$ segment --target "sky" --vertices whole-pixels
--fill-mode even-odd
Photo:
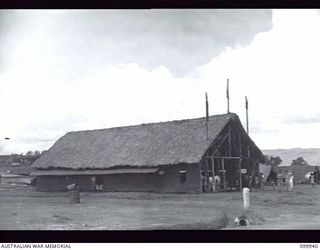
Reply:
[[[245,128],[245,95],[249,102],[250,135],[260,149],[293,148],[320,148],[320,101],[319,94],[320,72],[318,68],[320,57],[320,10],[232,10],[0,10],[0,116],[0,154],[24,153],[30,150],[48,150],[61,136],[70,131],[94,129],[201,117],[205,115],[205,92],[208,92],[210,115],[226,113],[226,81],[230,79],[230,111],[238,114]],[[10,136],[10,140],[2,139]]]

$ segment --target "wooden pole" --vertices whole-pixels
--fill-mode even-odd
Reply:
[[[229,157],[231,157],[232,153],[232,145],[231,130],[231,123],[229,120],[228,131],[228,136],[229,152]],[[224,171],[224,177],[225,179],[225,175],[226,171]],[[230,160],[229,163],[230,165]],[[224,182],[225,184],[225,181]]]
[[[208,129],[209,115],[209,108],[208,97],[207,93],[205,93],[206,103],[206,138],[208,142],[209,138]]]
[[[231,157],[232,153],[232,143],[231,139],[232,141],[231,134],[231,124],[229,120],[228,131],[228,137],[229,151],[229,157]]]
[[[227,98],[227,113],[230,113],[230,106],[229,91],[229,79],[227,79],[227,90],[226,94]]]
[[[225,176],[226,178],[225,174],[224,161],[224,159],[222,159],[222,160],[222,164],[223,176],[224,190],[225,192],[226,190],[226,179]]]
[[[241,193],[242,187],[242,180],[241,165],[241,159],[239,159],[239,179],[240,191]]]
[[[223,144],[228,136],[228,134],[226,134],[222,141],[221,141],[216,149],[213,153],[212,156],[213,156],[218,152],[220,148]]]
[[[247,134],[249,134],[249,124],[248,109],[248,104],[247,95],[245,98],[246,113],[246,126]]]
[[[208,159],[204,158],[206,159],[204,159],[206,172],[205,171],[206,175],[206,184],[207,184],[205,188],[206,190],[206,192],[208,192],[209,182],[209,174],[210,176],[209,171],[209,163]]]
[[[203,168],[201,162],[199,162],[200,174],[200,193],[202,193],[203,192],[202,187],[202,180],[203,182],[202,177],[203,179],[202,174],[202,170]]]
[[[213,179],[215,177],[215,173],[214,164],[214,159],[212,155],[212,169]]]
[[[239,140],[239,152],[240,156],[239,163],[239,168],[240,174],[239,172],[240,181],[239,179],[240,189],[240,193],[242,189],[242,176],[241,169],[242,153],[242,146],[241,139],[241,135],[240,133],[238,134]]]

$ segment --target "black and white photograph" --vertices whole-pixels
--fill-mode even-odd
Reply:
[[[316,9],[1,9],[0,17],[0,230],[78,230],[102,231],[223,230],[320,230],[320,70],[320,10]]]

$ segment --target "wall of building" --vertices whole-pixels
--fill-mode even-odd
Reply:
[[[201,192],[200,166],[197,164],[179,164],[174,166],[170,166],[164,169],[165,173],[161,176],[161,180],[158,192],[168,192],[191,193],[197,193]],[[181,181],[181,175],[180,171],[186,171],[186,180],[183,184]]]
[[[151,192],[156,191],[158,186],[159,186],[159,177],[157,173],[150,173],[146,174],[126,174],[106,175],[104,176],[104,180],[103,189],[106,191],[140,191]]]
[[[133,191],[156,192],[178,192],[193,193],[200,192],[200,170],[197,164],[192,165],[180,164],[179,165],[163,167],[161,168],[164,172],[161,176],[157,171],[156,173],[140,174],[139,173],[133,174],[114,174],[101,176],[103,179],[103,191]],[[69,184],[78,183],[81,191],[94,191],[95,188],[91,179],[93,176],[85,175],[87,176],[41,176],[37,177],[36,186],[36,190],[41,191],[66,191]],[[185,182],[181,182],[181,176],[180,171],[185,171],[186,175]]]
[[[94,186],[92,185],[91,178],[93,176],[38,176],[36,180],[36,190],[39,191],[65,191],[67,190],[67,186],[74,183],[78,183],[80,187],[80,190],[85,191],[92,191],[94,190]]]

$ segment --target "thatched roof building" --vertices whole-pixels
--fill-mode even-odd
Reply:
[[[190,168],[197,173],[195,177],[198,181],[202,164],[203,170],[207,176],[209,172],[205,157],[210,151],[213,156],[222,157],[225,153],[223,147],[226,142],[226,132],[230,137],[229,144],[230,148],[228,157],[235,156],[237,151],[247,149],[249,144],[250,151],[246,158],[254,157],[256,162],[264,160],[262,153],[245,132],[237,115],[231,113],[229,114],[210,116],[207,123],[206,118],[191,119],[185,120],[155,123],[105,129],[70,132],[61,138],[44,154],[32,164],[37,170],[34,175],[43,177],[54,176],[82,176],[109,175],[105,177],[131,175],[135,173],[138,175],[163,177],[161,172],[170,172],[169,167],[174,168],[178,166],[182,169]],[[242,135],[242,143],[248,144],[240,148],[236,145],[240,137],[236,134]],[[195,191],[199,191],[201,184],[197,182]],[[211,151],[218,150],[214,155]],[[219,144],[221,148],[217,150]]]

